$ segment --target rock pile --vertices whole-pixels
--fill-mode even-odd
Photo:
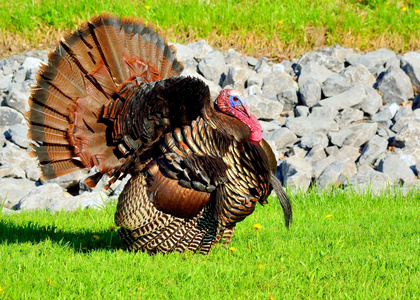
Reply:
[[[278,160],[278,175],[287,187],[305,189],[315,185],[321,188],[332,185],[336,186],[380,189],[389,185],[399,184],[405,187],[420,187],[420,157],[420,52],[410,52],[400,56],[389,50],[383,49],[364,54],[353,50],[336,46],[307,53],[298,59],[274,63],[265,58],[257,59],[245,56],[231,49],[224,53],[214,50],[203,41],[184,45],[175,44],[178,50],[178,59],[184,62],[186,67],[183,74],[201,78],[209,85],[213,98],[217,96],[222,88],[235,88],[243,93],[254,114],[258,117],[264,129],[264,137],[272,146]],[[3,211],[37,208],[53,210],[72,209],[78,206],[101,206],[107,197],[101,189],[103,184],[92,190],[83,184],[83,179],[88,176],[87,171],[82,171],[47,182],[41,181],[36,159],[28,155],[27,127],[23,114],[28,108],[27,102],[40,62],[47,62],[47,52],[29,52],[23,55],[17,55],[0,61],[0,193],[0,200],[5,200]],[[110,195],[117,195],[124,183],[111,189]]]

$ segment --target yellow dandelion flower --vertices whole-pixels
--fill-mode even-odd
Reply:
[[[145,5],[145,9],[150,10],[151,7],[149,5]]]
[[[4,290],[0,285],[0,292],[4,292]]]
[[[403,8],[402,6],[402,11],[406,11],[407,9],[407,7],[405,5]]]
[[[260,263],[259,265],[258,263],[257,268],[262,269],[262,265]]]
[[[420,9],[418,9],[416,10],[415,11],[416,14],[420,14]]]
[[[261,225],[257,223],[258,224],[255,224],[253,225],[254,229],[259,230],[263,227]]]
[[[284,22],[283,20],[279,20],[278,22],[281,26]]]
[[[51,279],[50,281],[48,278],[47,283],[51,283]]]
[[[274,300],[275,298],[271,295],[269,295],[269,300]]]
[[[95,235],[93,235],[93,237],[95,240],[99,240],[101,238],[99,236]]]
[[[229,247],[229,250],[233,252],[234,251],[237,249],[234,247]]]
[[[332,218],[332,215],[330,214],[328,215],[326,215],[325,218]]]

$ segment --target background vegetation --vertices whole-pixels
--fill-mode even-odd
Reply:
[[[91,0],[0,0],[0,56],[6,56],[26,49],[51,49],[60,35],[66,32],[74,30],[78,24],[94,15],[107,11],[122,16],[140,17],[147,21],[151,21],[170,41],[182,43],[205,39],[212,45],[226,50],[232,47],[242,52],[256,56],[264,55],[276,59],[295,57],[318,46],[333,45],[338,43],[346,47],[369,50],[385,47],[401,52],[420,48],[420,2],[416,0],[321,0],[317,1],[307,0],[296,1],[292,0],[279,1],[233,0],[127,0],[115,1]]]
[[[104,210],[84,210],[52,214],[40,211],[29,212],[13,215],[0,215],[0,299],[179,299],[351,299],[415,299],[420,295],[420,194],[416,190],[403,197],[400,191],[390,191],[379,196],[336,190],[292,194],[294,222],[289,230],[284,229],[280,205],[272,198],[268,206],[256,208],[256,212],[240,223],[229,247],[217,247],[208,256],[174,253],[166,256],[160,255],[150,256],[144,252],[135,254],[124,251],[113,226],[115,203],[107,204]],[[254,227],[255,223],[262,225],[258,232]]]

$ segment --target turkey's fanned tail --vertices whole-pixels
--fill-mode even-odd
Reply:
[[[33,148],[32,156],[39,156],[44,179],[51,179],[86,167],[91,168],[95,166],[103,173],[109,172],[121,164],[121,151],[110,140],[108,129],[113,124],[102,115],[104,108],[115,100],[117,90],[134,76],[139,80],[149,82],[181,74],[184,65],[175,59],[176,52],[174,48],[168,45],[150,26],[146,26],[142,21],[125,18],[121,19],[108,14],[102,14],[81,25],[75,32],[64,37],[53,52],[49,53],[49,64],[41,67],[37,77],[37,84],[33,89],[29,103],[30,109],[26,115],[30,124],[28,137],[37,143]]]

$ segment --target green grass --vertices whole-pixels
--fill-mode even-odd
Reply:
[[[5,41],[10,36],[23,38],[26,44],[34,46],[58,40],[58,32],[65,30],[74,30],[80,22],[104,11],[112,12],[121,16],[131,16],[140,17],[155,24],[169,40],[179,42],[195,41],[204,38],[214,45],[222,47],[226,50],[230,47],[253,54],[262,54],[278,58],[300,54],[316,46],[333,45],[337,43],[362,50],[386,47],[399,52],[417,48],[420,44],[420,2],[415,0],[363,0],[277,1],[233,0],[227,1],[189,0],[152,0],[138,1],[128,0],[114,1],[92,0],[0,0],[0,30]]]
[[[281,216],[279,204],[272,199],[269,205],[257,209],[255,213],[239,224],[231,245],[235,250],[218,246],[207,256],[174,253],[166,256],[160,255],[150,256],[144,253],[133,254],[123,250],[115,231],[109,229],[113,224],[114,205],[107,205],[103,211],[89,210],[51,214],[38,211],[0,217],[0,299],[56,298],[61,299],[117,299],[269,299],[270,294],[274,299],[342,299],[401,299],[420,298],[420,197],[418,191],[403,196],[397,191],[373,197],[367,194],[334,191],[299,193],[292,195],[294,210],[294,222],[290,230],[286,230]],[[258,222],[263,228],[257,232],[252,226]]]

